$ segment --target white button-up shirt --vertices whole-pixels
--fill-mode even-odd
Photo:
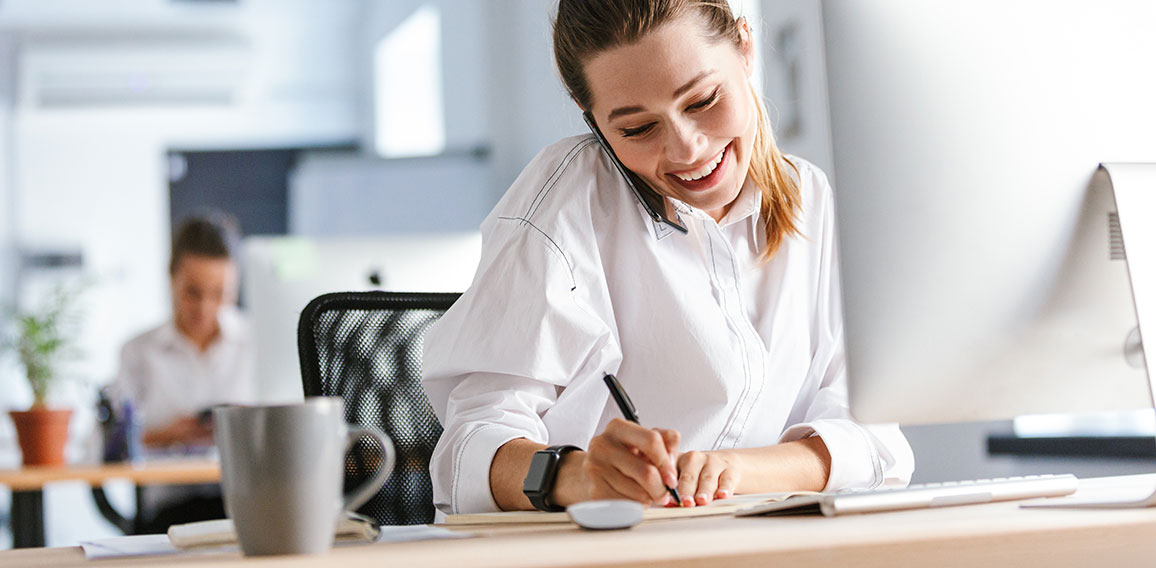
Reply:
[[[802,199],[798,222],[802,235],[787,238],[769,264],[760,260],[765,225],[759,214],[762,194],[749,179],[725,218],[717,222],[704,212],[671,200],[687,235],[651,220],[592,136],[568,138],[543,150],[525,169],[482,226],[484,243],[481,262],[471,287],[426,335],[424,365],[424,388],[444,428],[431,464],[435,504],[444,514],[498,510],[489,486],[489,468],[498,447],[515,438],[585,447],[619,412],[601,378],[614,373],[634,402],[643,425],[680,431],[680,451],[762,447],[819,435],[832,455],[827,490],[908,483],[913,467],[912,451],[896,425],[866,426],[853,422],[848,412],[832,191],[824,174],[808,162],[794,157]]]
[[[235,308],[227,306],[221,309],[218,316],[220,333],[204,352],[179,332],[172,320],[132,338],[122,347],[120,367],[115,385],[118,394],[131,397],[143,416],[145,430],[166,426],[175,419],[193,415],[213,405],[227,403],[252,403],[255,399],[254,350],[249,324]]]

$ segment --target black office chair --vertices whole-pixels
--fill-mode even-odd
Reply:
[[[393,474],[382,489],[358,511],[386,525],[421,524],[433,522],[434,514],[429,466],[431,456],[442,429],[420,385],[422,348],[425,332],[461,295],[454,293],[401,293],[375,292],[327,293],[311,301],[299,317],[298,348],[305,396],[339,396],[344,399],[346,419],[349,423],[377,427],[390,436],[398,453]],[[376,443],[362,440],[357,443],[346,459],[346,489],[357,486],[371,475],[382,454]]]

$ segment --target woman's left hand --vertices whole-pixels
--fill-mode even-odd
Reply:
[[[682,500],[682,507],[708,504],[716,499],[723,499],[733,496],[741,478],[741,473],[734,456],[715,451],[690,451],[680,455],[677,461],[678,479],[677,489]]]

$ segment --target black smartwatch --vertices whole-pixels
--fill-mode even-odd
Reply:
[[[534,507],[539,510],[552,512],[563,511],[563,507],[551,504],[548,500],[555,483],[559,463],[565,454],[581,448],[570,445],[560,445],[550,447],[536,452],[533,456],[528,473],[524,482],[523,492],[527,496]]]

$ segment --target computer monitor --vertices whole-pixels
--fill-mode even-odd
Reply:
[[[1142,356],[1138,357],[1138,321],[1116,220],[1112,189],[1100,163],[1156,161],[1156,3],[1141,1],[1022,1],[824,0],[822,14],[834,164],[832,170],[841,257],[851,412],[862,421],[912,424],[1005,419],[1024,414],[1097,411],[1152,407]]]
[[[251,237],[244,242],[242,298],[253,327],[259,398],[264,402],[286,402],[301,399],[303,391],[297,349],[296,333],[300,313],[312,299],[329,292],[380,290],[403,292],[464,292],[471,283],[480,258],[481,237],[478,232],[465,233],[401,235],[355,238]]]

